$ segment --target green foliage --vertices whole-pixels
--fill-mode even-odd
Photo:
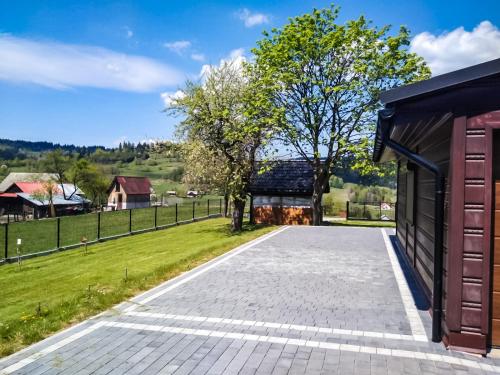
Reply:
[[[347,188],[349,200],[355,202],[381,202],[394,203],[396,200],[396,191],[390,188],[377,186],[368,186],[354,185],[352,184]]]
[[[344,188],[344,182],[342,178],[332,175],[329,181],[330,187],[340,189]]]
[[[177,182],[181,182],[184,175],[185,169],[185,167],[183,166],[179,166],[173,168],[165,174],[164,173],[164,178],[169,180]]]
[[[222,153],[208,148],[201,141],[193,140],[184,144],[183,152],[185,163],[185,172],[183,178],[184,183],[190,188],[197,187],[207,192],[216,192],[226,196],[229,192],[229,180],[231,177],[230,171],[226,164],[226,161]]]

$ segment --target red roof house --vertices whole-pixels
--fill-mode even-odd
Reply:
[[[150,197],[152,193],[152,187],[150,181],[147,177],[115,176],[108,190],[108,205],[116,209],[144,208],[150,206]]]

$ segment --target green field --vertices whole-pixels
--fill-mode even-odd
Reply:
[[[388,203],[396,201],[396,190],[387,187],[375,186],[365,186],[352,183],[344,183],[342,187],[331,187],[330,192],[323,195],[323,207],[325,216],[334,217],[346,217],[346,202],[350,201],[350,207],[351,215],[361,218],[369,219],[378,217],[379,213],[376,207],[369,207],[366,213],[363,207],[353,202],[386,202]],[[384,213],[390,218],[394,217],[394,211]]]
[[[22,244],[19,248],[19,254],[24,255],[44,251],[56,249],[58,244],[57,237],[57,221],[60,220],[59,237],[59,248],[80,243],[84,237],[88,241],[93,241],[97,239],[98,213],[92,213],[76,216],[68,216],[57,219],[49,219],[12,223],[8,226],[8,257],[12,258],[18,255],[17,239],[22,239]],[[104,212],[100,213],[100,239],[129,233],[130,219],[132,232],[154,228],[155,220],[155,210],[157,210],[157,227],[176,224],[176,209],[175,204],[167,207],[133,209],[131,217],[129,210]],[[189,221],[193,219],[193,204],[194,206],[194,218],[200,218],[208,216],[210,209],[210,215],[220,214],[220,200],[195,199],[187,200],[177,206],[177,222]],[[4,257],[5,251],[5,228],[2,224],[0,231],[0,259]]]
[[[381,227],[394,228],[396,227],[396,223],[392,221],[378,221],[358,220],[329,220],[326,225],[335,226],[342,226],[365,227]]]
[[[246,225],[242,233],[232,234],[229,228],[229,220],[218,218],[175,227],[168,230],[145,233],[89,246],[87,255],[82,247],[50,256],[24,260],[20,270],[17,264],[8,264],[0,267],[0,351],[0,356],[5,356],[45,337],[52,333],[97,313],[198,265],[237,246],[272,230],[272,227],[254,227]]]

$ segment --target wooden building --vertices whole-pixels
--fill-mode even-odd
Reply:
[[[146,177],[115,176],[108,190],[108,205],[114,209],[118,210],[123,209],[141,208],[150,207],[151,203],[152,186],[149,179]]]
[[[268,170],[263,173],[256,172],[252,178],[249,190],[251,197],[251,207],[253,219],[256,223],[263,223],[280,225],[283,224],[290,225],[299,224],[310,225],[312,221],[313,170],[308,162],[301,160],[287,160],[275,162],[270,165]]]
[[[485,354],[491,346],[500,346],[500,59],[498,59],[381,93],[381,100],[385,108],[379,112],[374,161],[398,160],[398,198],[396,242],[419,281],[428,298],[433,321],[432,338],[456,349]]]
[[[31,181],[27,182],[17,182],[13,183],[7,188],[5,192],[0,193],[0,214],[15,215],[37,219],[48,217],[50,214],[50,204],[42,182],[38,181]],[[55,210],[56,216],[72,215],[86,212],[90,207],[91,202],[85,198],[83,192],[77,187],[71,184],[54,185],[52,201]]]

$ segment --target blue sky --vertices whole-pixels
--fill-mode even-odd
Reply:
[[[290,17],[329,5],[330,1],[144,1],[17,1],[0,0],[0,138],[38,140],[85,145],[97,144],[111,146],[122,140],[135,142],[147,139],[172,139],[177,119],[168,117],[163,113],[164,99],[177,90],[186,79],[197,79],[204,64],[218,64],[221,59],[247,57],[264,30],[283,25]],[[411,48],[425,57],[436,74],[495,58],[500,56],[500,4],[497,0],[465,1],[415,0],[357,1],[336,1],[341,7],[340,23],[363,14],[377,25],[392,24],[396,30],[400,24],[408,25],[414,37]]]

